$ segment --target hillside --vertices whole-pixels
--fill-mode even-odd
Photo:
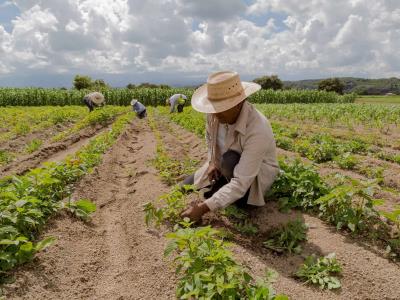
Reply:
[[[400,94],[400,79],[394,77],[390,78],[376,79],[369,79],[349,77],[344,77],[340,78],[345,84],[345,92],[355,92],[359,94],[368,95],[382,95],[387,93],[391,93]],[[284,86],[286,87],[302,89],[317,89],[318,83],[321,79],[310,79],[312,80],[288,81],[284,81]]]

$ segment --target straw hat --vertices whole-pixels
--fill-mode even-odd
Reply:
[[[132,99],[130,103],[132,106],[136,104],[138,101],[137,99]]]
[[[207,113],[219,113],[230,109],[246,99],[247,97],[261,89],[261,86],[255,83],[249,82],[242,82],[239,76],[236,72],[228,71],[212,73],[207,79],[207,83],[198,88],[194,93],[191,100],[191,103],[194,109],[200,112]]]
[[[105,99],[103,95],[104,94],[102,94],[98,92],[94,92],[89,94],[90,99],[93,103],[97,105],[102,105],[100,104],[104,103]]]

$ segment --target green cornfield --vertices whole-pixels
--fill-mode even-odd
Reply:
[[[0,106],[33,106],[56,105],[64,106],[65,105],[83,105],[82,99],[91,90],[74,90],[54,89],[32,88],[0,88]],[[254,103],[350,103],[354,102],[356,98],[354,94],[350,94],[342,96],[332,92],[299,90],[276,91],[270,90],[262,90],[250,97],[249,100]],[[154,106],[163,105],[166,99],[176,93],[181,93],[187,95],[190,100],[194,91],[193,89],[181,88],[166,89],[160,88],[141,88],[135,89],[115,88],[100,91],[105,95],[106,103],[112,105],[128,105],[133,98],[137,99],[145,105]]]

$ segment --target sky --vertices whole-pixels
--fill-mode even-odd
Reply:
[[[236,70],[245,81],[264,75],[277,74],[282,80],[292,80],[348,76],[369,78],[400,77],[400,0],[211,0],[0,0],[0,86],[23,86],[70,87],[75,74],[88,75],[95,79],[103,79],[117,87],[143,82],[164,83],[176,86],[195,85],[205,82],[209,73],[222,70]]]

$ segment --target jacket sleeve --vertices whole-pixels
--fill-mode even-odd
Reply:
[[[246,138],[240,160],[234,170],[234,176],[229,183],[225,185],[220,189],[210,198],[205,201],[207,205],[212,211],[226,207],[242,197],[243,197],[259,173],[262,162],[269,147],[269,141],[267,136],[262,132],[254,132]]]

